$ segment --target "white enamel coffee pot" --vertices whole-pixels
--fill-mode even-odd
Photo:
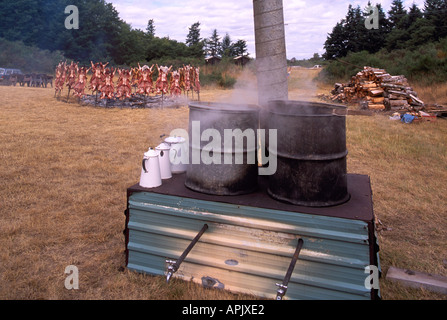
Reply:
[[[171,146],[167,143],[163,143],[156,147],[156,151],[160,152],[159,153],[159,158],[160,168],[161,178],[164,179],[168,179],[172,178],[171,166],[170,159],[170,152]]]
[[[161,186],[162,182],[160,169],[159,152],[151,148],[144,154],[144,157],[142,163],[142,167],[140,181],[140,186],[144,188],[155,188]]]
[[[165,142],[171,146],[170,152],[171,172],[174,174],[178,174],[186,172],[187,168],[187,164],[189,160],[188,157],[188,149],[185,138],[177,136],[173,136],[165,139]]]

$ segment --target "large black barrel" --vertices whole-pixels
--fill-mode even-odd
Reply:
[[[346,107],[320,103],[283,100],[269,101],[266,124],[269,129],[277,129],[277,152],[269,144],[270,157],[277,156],[277,172],[269,177],[269,194],[275,199],[298,205],[313,207],[324,207],[337,205],[348,201],[350,197],[347,190],[347,166],[346,159],[347,155],[346,140]]]
[[[216,103],[197,103],[189,104],[189,134],[190,138],[189,145],[189,163],[186,175],[185,185],[190,189],[201,193],[225,196],[246,194],[255,191],[257,187],[258,175],[257,146],[257,130],[259,126],[259,106]],[[220,148],[209,151],[211,144]],[[218,135],[218,141],[213,141]],[[213,161],[209,162],[212,157]]]

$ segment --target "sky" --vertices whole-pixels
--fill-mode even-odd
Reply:
[[[252,0],[171,0],[167,1],[155,0],[107,0],[107,2],[112,3],[119,13],[120,18],[131,25],[135,29],[145,30],[149,20],[153,18],[156,30],[155,35],[159,37],[165,37],[182,42],[186,42],[186,37],[192,24],[200,21],[201,38],[209,38],[215,28],[221,38],[228,32],[232,41],[245,40],[251,57],[255,57],[255,47],[253,13],[253,7]],[[305,59],[310,58],[316,53],[322,55],[324,51],[324,44],[328,34],[337,23],[346,16],[349,4],[366,8],[368,0],[360,1],[351,1],[325,0],[321,1],[283,0],[286,40],[287,58]],[[415,2],[421,10],[424,6],[424,0],[407,0],[403,2],[407,9]],[[392,0],[373,1],[372,4],[381,3],[386,13],[390,8]]]

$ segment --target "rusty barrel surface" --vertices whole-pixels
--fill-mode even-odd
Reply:
[[[348,201],[350,196],[347,190],[347,166],[346,159],[348,152],[346,146],[346,107],[327,104],[285,100],[269,101],[266,124],[269,129],[277,129],[277,140],[276,153],[269,145],[270,157],[277,155],[277,172],[269,177],[269,184],[268,193],[275,199],[297,205],[313,207],[324,207],[338,205]]]
[[[189,164],[187,169],[185,185],[190,189],[197,192],[214,195],[227,196],[246,194],[255,191],[257,187],[258,175],[257,146],[257,130],[259,126],[259,106],[217,103],[201,103],[197,102],[189,104],[189,134],[190,138],[189,145]]]

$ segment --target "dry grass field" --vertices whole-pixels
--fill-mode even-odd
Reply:
[[[191,283],[185,283],[174,279],[168,287],[164,278],[138,274],[127,270],[125,264],[123,231],[125,222],[126,189],[139,181],[141,157],[148,147],[159,145],[159,136],[178,128],[188,129],[188,106],[175,109],[106,109],[78,105],[74,98],[69,104],[55,99],[53,89],[0,86],[0,299],[34,300],[39,299],[83,300],[98,299],[141,299],[200,300],[251,299],[252,297],[205,289]],[[348,116],[347,122],[348,148],[348,171],[371,176],[378,230],[382,271],[381,290],[382,298],[387,300],[410,299],[445,299],[445,296],[418,289],[408,289],[385,279],[386,271],[392,266],[447,276],[447,205],[447,121],[406,125],[391,121],[384,114],[370,117]],[[316,93],[326,92],[331,89],[309,81],[315,71],[294,71],[290,78],[290,99],[313,99]],[[202,101],[234,101],[242,90],[248,102],[256,97],[251,75],[243,74],[235,90],[204,89],[201,95]],[[68,290],[64,288],[65,268],[70,265],[79,267],[79,290]]]

